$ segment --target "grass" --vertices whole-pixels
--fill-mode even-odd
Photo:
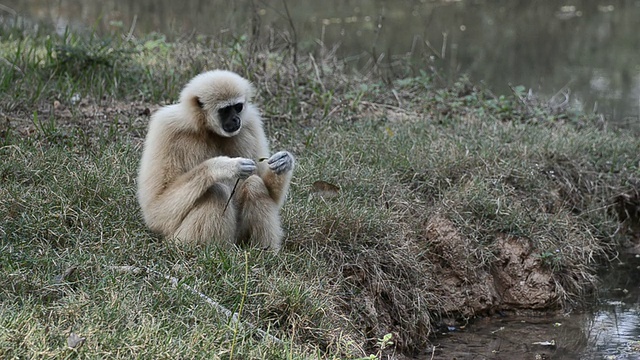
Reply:
[[[499,97],[462,79],[449,87],[439,87],[429,73],[418,72],[396,80],[374,73],[364,76],[350,73],[332,56],[320,59],[278,54],[242,38],[230,44],[204,38],[168,43],[157,33],[142,39],[110,38],[66,32],[62,35],[7,25],[0,30],[0,206],[0,320],[0,357],[285,359],[334,358],[416,353],[426,348],[444,316],[463,320],[495,311],[528,309],[526,305],[495,302],[483,307],[470,305],[479,294],[464,297],[446,281],[455,276],[461,289],[471,290],[474,274],[504,271],[504,239],[525,240],[537,270],[549,276],[552,296],[539,310],[583,305],[597,286],[596,267],[615,253],[619,223],[613,211],[614,197],[639,188],[640,143],[636,134],[600,127],[595,119],[527,100],[518,88],[513,96]],[[146,231],[135,200],[135,177],[149,113],[159,104],[174,102],[184,82],[203,69],[228,68],[250,78],[259,90],[257,101],[264,113],[273,149],[289,149],[299,158],[283,219],[287,234],[284,250],[277,255],[252,249],[224,252],[211,246],[195,253],[168,243]],[[255,333],[229,324],[201,298],[151,273],[117,272],[113,266],[135,266],[174,276],[283,341],[283,345],[261,340]],[[443,220],[464,244],[463,252],[444,253],[431,228]],[[319,196],[311,186],[317,180],[338,186],[337,196]],[[87,339],[81,348],[70,349],[65,342],[72,332]]]

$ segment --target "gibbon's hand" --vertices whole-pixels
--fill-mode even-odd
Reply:
[[[224,156],[220,156],[207,160],[210,173],[215,178],[246,178],[255,173],[256,171],[256,165],[254,161],[250,159],[237,157],[235,158],[231,158]]]
[[[280,151],[271,156],[267,161],[269,168],[273,171],[278,175],[293,169],[294,162],[294,158],[289,152],[285,151]]]
[[[235,160],[237,163],[237,176],[244,179],[248,177],[256,172],[256,164],[254,160],[245,158],[233,158],[230,160]]]

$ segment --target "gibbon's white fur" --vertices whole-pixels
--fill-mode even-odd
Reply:
[[[152,116],[145,142],[138,175],[138,199],[146,223],[151,230],[185,244],[203,244],[211,242],[227,245],[247,242],[277,251],[281,248],[282,236],[279,212],[287,194],[294,166],[294,158],[289,152],[281,151],[271,155],[259,111],[250,101],[254,91],[249,81],[230,71],[215,70],[200,74],[191,80],[181,92],[179,103],[163,107]],[[224,208],[238,179],[237,190],[225,211]]]

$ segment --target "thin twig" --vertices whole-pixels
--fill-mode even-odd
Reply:
[[[288,7],[287,2],[288,1],[284,0],[282,2],[284,7],[287,19],[292,32],[293,62],[296,69],[297,71],[298,67],[297,54],[298,41],[296,29],[294,25],[293,20]]]
[[[388,104],[371,102],[367,101],[360,101],[360,104],[372,107],[373,108],[385,108],[387,109],[405,113],[407,114],[411,114],[413,113],[401,107],[396,106]],[[397,99],[398,103],[401,100]]]
[[[314,68],[316,78],[319,84],[320,84],[323,91],[324,92],[326,92],[326,90],[325,86],[322,81],[320,74],[320,71],[316,62],[315,59],[312,54],[309,54],[309,58]]]
[[[118,273],[130,273],[136,275],[142,274],[145,270],[141,268],[134,266],[127,265],[125,266],[108,266],[107,269],[111,270]]]
[[[0,10],[8,13],[13,16],[17,16],[18,12],[13,9],[5,5],[1,4],[0,5]]]
[[[198,296],[208,304],[212,306],[218,313],[224,317],[226,321],[229,321],[239,329],[247,328],[258,333],[263,339],[268,339],[276,343],[280,344],[284,343],[281,340],[263,330],[248,322],[244,322],[240,321],[240,315],[233,312],[199,291],[192,287],[182,282],[177,278],[162,273],[150,268],[144,268],[149,273],[154,274],[164,278],[170,282],[176,288],[181,287],[185,288],[191,293]]]
[[[21,74],[24,75],[24,71],[19,67],[11,62],[5,58],[4,57],[0,57],[0,60],[5,63],[16,71],[17,71]]]
[[[550,101],[553,101],[554,98],[562,94],[563,95],[567,96],[567,92],[570,92],[570,85],[571,85],[573,81],[571,80],[568,82],[555,93],[550,99]]]
[[[396,90],[394,89],[391,90],[395,98],[398,103],[398,108],[402,108],[402,104],[398,94]]]
[[[519,94],[517,90],[510,84],[508,84],[508,86],[512,92],[515,97],[530,111],[532,111],[532,104],[521,96]]]
[[[447,40],[448,35],[446,31],[442,33],[443,37],[443,41],[441,50],[440,55],[441,53],[441,59],[445,59],[446,58]]]
[[[131,27],[125,40],[128,41],[130,41],[133,37],[133,33],[136,27],[137,21],[137,14],[135,14],[133,18]]]
[[[245,256],[245,276],[244,287],[241,301],[238,310],[238,319],[242,315],[242,311],[243,311],[247,293],[248,291],[247,287],[248,287],[249,270],[248,263],[248,254],[245,250],[244,254]],[[231,347],[230,358],[233,359],[233,353],[236,342],[239,326],[240,322],[239,321],[235,323],[234,330],[233,341]]]
[[[428,40],[425,40],[425,44],[432,52],[438,59],[442,59],[442,55],[434,48]]]
[[[548,103],[550,108],[553,110],[561,110],[568,106],[570,99],[570,89],[566,86],[561,89],[549,99]],[[565,98],[559,103],[558,104],[556,98],[560,96],[561,95]]]
[[[240,178],[238,178],[227,201],[223,210],[223,214],[224,214],[235,192],[238,184],[240,180]]]

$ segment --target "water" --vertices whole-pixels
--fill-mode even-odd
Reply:
[[[399,73],[393,62],[399,57],[412,59],[415,73],[421,69],[436,69],[446,83],[466,72],[474,82],[485,84],[497,94],[510,93],[510,86],[523,85],[542,98],[562,102],[568,93],[571,105],[581,110],[601,114],[617,124],[640,128],[640,32],[637,25],[640,18],[640,0],[619,0],[599,1],[577,0],[562,2],[555,0],[477,0],[473,1],[393,0],[254,1],[194,0],[102,0],[3,0],[0,4],[33,18],[53,21],[62,29],[68,26],[93,28],[105,33],[125,30],[137,34],[146,34],[153,31],[176,36],[195,33],[230,38],[247,32],[266,39],[295,41],[300,52],[318,52],[322,43],[329,49],[338,44],[337,54],[355,69],[370,68],[372,58],[378,59],[378,65]],[[12,10],[0,9],[0,13],[7,14]]]
[[[372,68],[371,58],[388,71],[397,72],[406,67],[395,66],[398,58],[411,59],[414,71],[435,69],[445,82],[454,80],[462,73],[468,73],[473,81],[484,83],[497,94],[510,92],[509,85],[525,85],[542,98],[564,99],[563,94],[569,93],[572,105],[587,112],[595,111],[616,124],[640,128],[640,32],[637,25],[640,18],[640,0],[623,1],[491,0],[462,1],[360,0],[289,1],[285,9],[283,1],[163,0],[0,0],[0,15],[14,17],[14,10],[26,18],[53,22],[61,33],[67,27],[94,29],[104,34],[128,32],[139,37],[155,31],[173,38],[201,34],[227,41],[247,32],[264,39],[296,42],[300,53],[332,49],[352,68],[362,71]],[[640,260],[632,257],[605,275],[604,301],[593,312],[581,313],[573,312],[565,316],[513,318],[486,318],[475,323],[465,331],[450,333],[435,340],[436,349],[427,349],[424,358],[453,359],[533,359],[537,356],[555,359],[640,359],[640,278],[637,274]],[[535,344],[552,341],[555,346]]]

